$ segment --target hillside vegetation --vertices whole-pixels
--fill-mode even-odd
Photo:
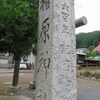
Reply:
[[[90,48],[88,47],[92,46],[96,47],[100,42],[100,31],[93,31],[95,32],[84,33],[80,33],[76,35],[76,48]]]

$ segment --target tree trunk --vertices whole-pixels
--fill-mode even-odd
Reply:
[[[14,72],[13,77],[13,81],[12,86],[18,86],[19,74],[19,69],[20,63],[20,59],[16,59],[18,60],[15,60]]]

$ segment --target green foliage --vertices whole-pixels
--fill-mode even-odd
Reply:
[[[88,51],[87,53],[87,57],[91,57],[89,58],[94,59],[94,57],[98,56],[99,54],[100,56],[100,52]]]
[[[38,16],[38,11],[37,9],[38,5],[36,0],[1,0],[0,3],[0,35],[1,33],[0,38],[0,52],[7,52],[7,51],[13,54],[14,54],[14,55],[16,59],[23,56],[23,55],[27,55],[31,50],[32,52],[32,44],[35,44],[37,41],[37,28],[38,24],[37,26]],[[34,5],[35,3],[35,7]]]
[[[7,93],[9,89],[9,85],[0,84],[0,95],[4,95],[4,93]]]
[[[100,41],[100,31],[95,31],[93,32],[85,33],[81,33],[76,35],[76,48],[90,48],[88,47],[92,46],[96,47]]]
[[[85,78],[86,77],[90,77],[91,76],[91,72],[87,71],[85,72],[84,73]]]
[[[100,52],[93,51],[93,50],[95,47],[94,46],[90,46],[88,49],[87,54],[86,56],[92,58],[90,59],[95,59],[93,58],[97,56],[100,55]]]

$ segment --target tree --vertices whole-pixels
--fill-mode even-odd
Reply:
[[[0,52],[8,52],[14,55],[15,65],[14,69],[14,73],[12,85],[15,86],[19,85],[18,84],[19,74],[19,68],[20,60],[22,56],[27,55],[32,51],[32,44],[35,44],[37,41],[37,6],[34,6],[34,3],[37,3],[37,0],[36,2],[32,2],[31,0],[1,0],[0,3],[0,35]],[[34,1],[36,0],[33,0]]]
[[[100,41],[100,31],[95,31],[93,32],[85,33],[81,33],[76,35],[76,47],[79,48],[89,48],[90,46],[94,46],[95,48],[96,44],[97,46]]]
[[[93,59],[97,56],[100,55],[100,52],[94,51],[92,50],[96,47],[93,46],[90,46],[87,51],[86,57],[87,56],[89,58]]]

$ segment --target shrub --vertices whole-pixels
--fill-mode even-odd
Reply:
[[[87,77],[91,77],[91,72],[87,71],[85,73],[84,71],[84,76]]]

